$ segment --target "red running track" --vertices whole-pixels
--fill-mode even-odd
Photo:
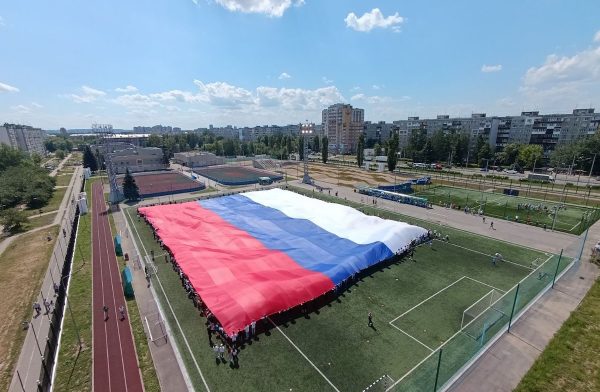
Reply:
[[[121,321],[118,309],[122,305],[126,308],[119,268],[116,257],[103,192],[103,186],[101,182],[95,182],[92,187],[93,199],[92,221],[93,261],[93,392],[119,392],[123,391],[132,392],[143,391],[138,364],[128,317]],[[108,319],[105,321],[103,305],[109,306]]]

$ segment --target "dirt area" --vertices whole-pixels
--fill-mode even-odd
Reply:
[[[339,184],[346,187],[353,188],[359,184],[372,186],[383,185],[385,184],[390,185],[394,183],[394,174],[387,172],[379,172],[367,171],[356,166],[336,166],[332,164],[313,163],[309,163],[309,173],[311,177],[319,183]],[[301,162],[298,165],[283,167],[282,171],[287,172],[288,179],[302,178],[303,172],[303,166]],[[396,183],[401,183],[413,177],[396,175]]]
[[[32,304],[37,295],[47,268],[58,231],[58,226],[53,226],[52,228],[22,235],[19,240],[12,243],[0,256],[0,299],[0,313],[2,317],[0,321],[0,390],[7,390],[12,376],[12,369],[18,357],[26,332],[22,327],[21,322],[29,320],[32,314]],[[49,234],[53,240],[46,240]]]

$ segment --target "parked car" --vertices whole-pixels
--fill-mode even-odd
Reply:
[[[517,174],[518,172],[516,170],[512,169],[507,169],[506,168],[505,173],[510,174]]]

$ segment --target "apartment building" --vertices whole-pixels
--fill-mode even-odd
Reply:
[[[323,135],[328,138],[329,150],[335,153],[355,153],[356,147],[358,141],[358,137],[364,130],[364,109],[354,108],[348,104],[343,104],[339,103],[330,106],[322,111],[322,125]]]
[[[32,153],[36,153],[42,156],[46,154],[44,143],[46,136],[45,132],[39,128],[34,128],[30,126],[11,124],[6,123],[2,126],[0,126],[0,143],[5,144],[30,154]]]

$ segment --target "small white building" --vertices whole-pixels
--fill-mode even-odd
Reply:
[[[203,151],[196,151],[192,152],[183,152],[174,154],[173,162],[190,168],[201,167],[225,164],[225,159],[212,153]]]

